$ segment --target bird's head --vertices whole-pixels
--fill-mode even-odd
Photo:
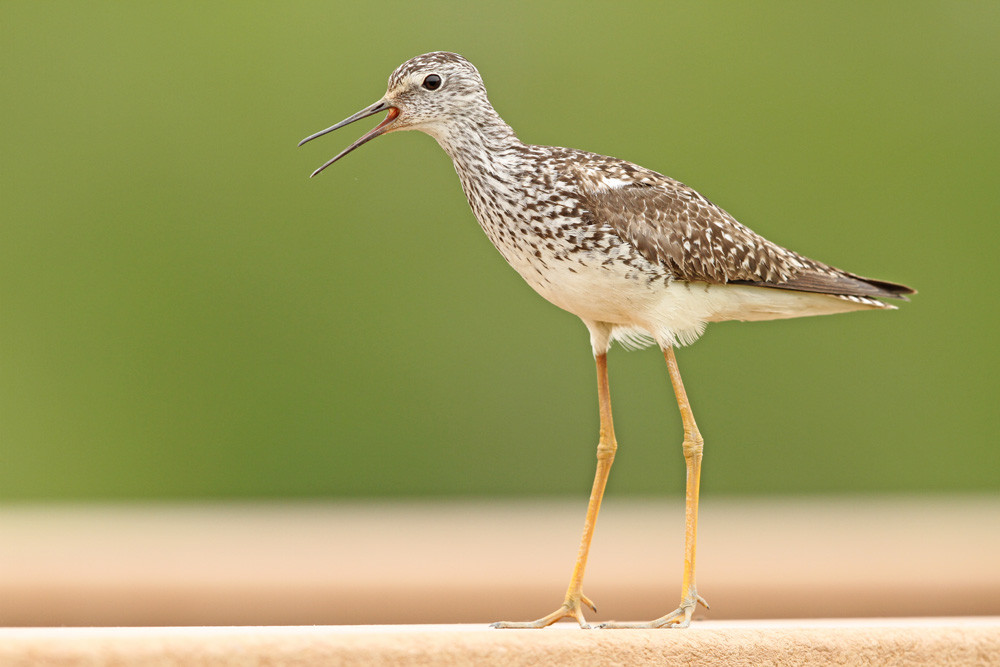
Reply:
[[[377,102],[334,125],[303,139],[300,145],[361,119],[385,111],[389,112],[381,123],[313,172],[313,176],[363,144],[382,134],[402,130],[419,130],[440,139],[456,123],[475,121],[483,113],[493,113],[480,74],[472,64],[460,55],[447,52],[432,52],[412,58],[398,67],[389,78],[386,94]]]

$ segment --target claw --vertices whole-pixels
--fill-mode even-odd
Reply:
[[[695,592],[692,596],[685,598],[677,609],[661,617],[648,622],[619,622],[611,621],[598,625],[598,629],[647,629],[670,628],[685,628],[689,627],[693,613],[698,603],[709,609],[707,601]]]
[[[567,599],[560,608],[549,614],[533,621],[523,622],[509,622],[503,621],[491,623],[489,627],[499,629],[537,629],[546,627],[564,618],[574,618],[583,630],[592,628],[586,621],[582,613],[581,603],[585,605],[596,612],[596,607],[590,599],[581,593],[578,598]]]

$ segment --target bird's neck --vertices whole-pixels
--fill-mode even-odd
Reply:
[[[521,272],[523,264],[509,246],[505,230],[518,219],[518,204],[523,202],[526,192],[522,185],[526,175],[535,173],[528,148],[519,140],[514,131],[490,108],[479,115],[470,114],[441,129],[439,133],[431,133],[452,160],[467,199],[480,225],[494,245],[514,268]]]
[[[459,174],[485,169],[494,172],[504,163],[510,165],[511,161],[524,145],[518,138],[511,127],[489,106],[476,112],[464,115],[435,132],[429,132],[452,159]]]

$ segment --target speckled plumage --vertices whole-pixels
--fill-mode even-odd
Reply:
[[[405,110],[384,131],[419,129],[434,137],[452,159],[473,212],[490,240],[516,271],[543,297],[582,318],[591,331],[595,352],[605,350],[613,338],[630,345],[654,340],[662,346],[690,343],[698,337],[707,322],[732,319],[759,320],[891,307],[878,298],[901,298],[913,291],[901,285],[864,278],[799,255],[759,236],[694,190],[666,176],[622,160],[573,149],[523,144],[493,108],[476,67],[457,54],[434,52],[408,60],[390,75],[386,97]],[[441,77],[441,87],[431,92],[420,86],[429,73]]]

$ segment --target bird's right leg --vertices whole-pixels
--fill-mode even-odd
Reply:
[[[584,629],[589,627],[584,618],[582,607],[585,605],[596,612],[596,606],[582,593],[582,584],[591,542],[604,491],[617,447],[613,426],[607,370],[606,351],[595,355],[597,367],[600,414],[600,436],[597,452],[597,468],[588,506],[583,534],[577,557],[563,604],[553,612],[534,621],[524,622],[494,622],[491,627],[498,628],[543,628],[563,618],[574,618]]]

